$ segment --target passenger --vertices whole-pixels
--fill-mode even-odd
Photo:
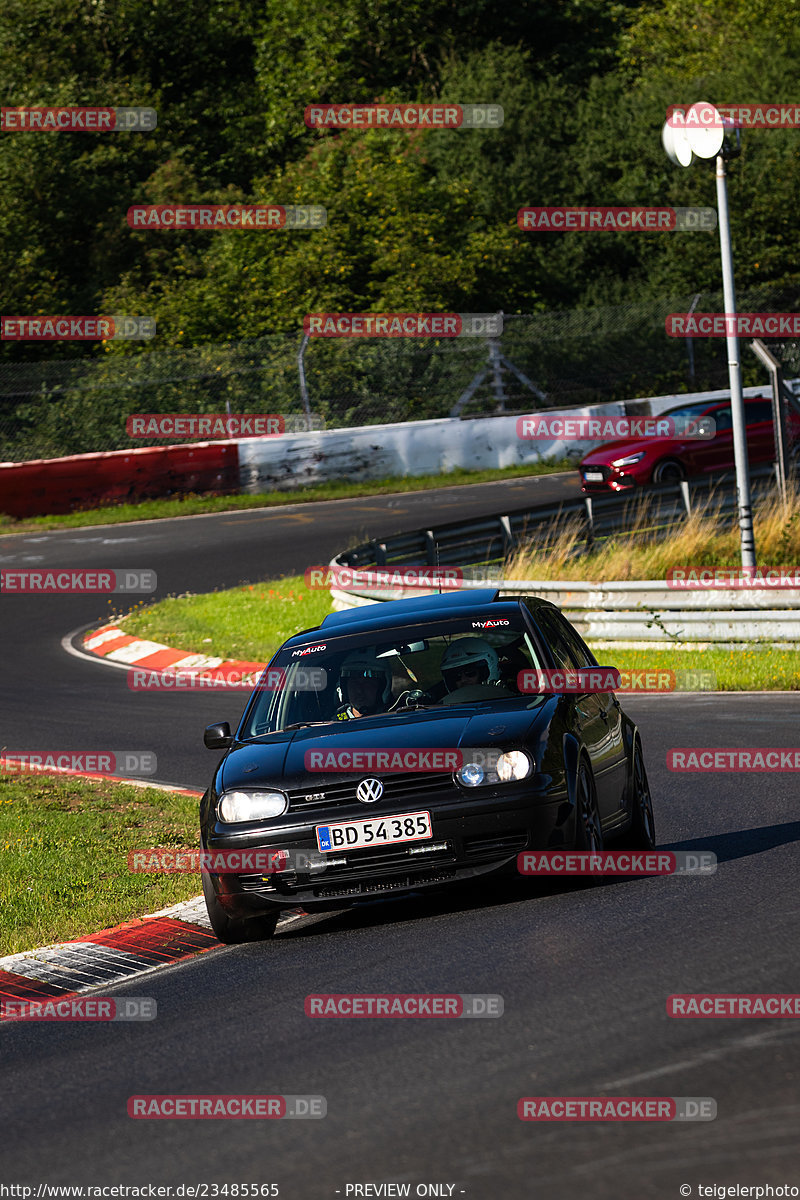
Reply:
[[[440,668],[445,685],[450,694],[460,688],[472,685],[485,684],[496,685],[501,683],[498,653],[486,640],[478,637],[465,637],[452,642],[446,650],[442,658]]]

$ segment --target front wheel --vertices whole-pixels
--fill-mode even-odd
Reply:
[[[221,942],[228,944],[236,944],[270,939],[274,934],[279,916],[279,909],[272,913],[259,914],[247,919],[231,917],[220,904],[209,875],[202,871],[202,887],[209,919],[214,933]]]
[[[631,808],[631,825],[620,842],[625,848],[649,851],[654,849],[656,844],[652,800],[640,743],[637,737],[634,747],[631,786],[632,791]]]
[[[580,759],[576,784],[576,813],[575,850],[593,852],[602,851],[604,843],[593,777],[586,760]]]
[[[686,479],[686,472],[683,466],[679,461],[672,459],[665,459],[658,463],[655,468],[653,474],[653,484],[674,484],[679,483]]]

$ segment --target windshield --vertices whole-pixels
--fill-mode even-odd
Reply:
[[[706,400],[705,402],[684,405],[667,411],[661,415],[674,419],[680,419],[695,420],[707,413],[712,417],[716,417],[717,413],[713,410],[713,406],[716,402]]]
[[[245,739],[283,730],[298,724],[366,719],[378,714],[407,712],[415,708],[446,706],[519,697],[518,672],[543,665],[519,615],[492,619],[480,615],[454,618],[390,631],[323,637],[306,645],[282,650],[271,665],[266,685],[258,688],[246,712],[238,737]]]

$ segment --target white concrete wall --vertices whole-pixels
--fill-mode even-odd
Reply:
[[[461,420],[454,418],[285,434],[281,437],[242,439],[238,441],[241,491],[248,493],[287,490],[324,482],[447,473],[457,467],[472,470],[501,468],[563,458],[579,459],[596,443],[522,440],[517,435],[518,415]],[[545,410],[548,416],[563,414],[571,416],[622,415],[633,405],[648,415],[656,415],[674,406],[698,400],[723,398],[729,393],[722,391],[655,397],[576,408]],[[768,385],[745,389],[745,395],[769,394]]]

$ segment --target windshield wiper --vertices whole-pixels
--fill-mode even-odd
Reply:
[[[326,725],[333,723],[329,720],[324,720],[322,721],[302,721],[290,724],[274,732],[282,732],[307,727]]]

